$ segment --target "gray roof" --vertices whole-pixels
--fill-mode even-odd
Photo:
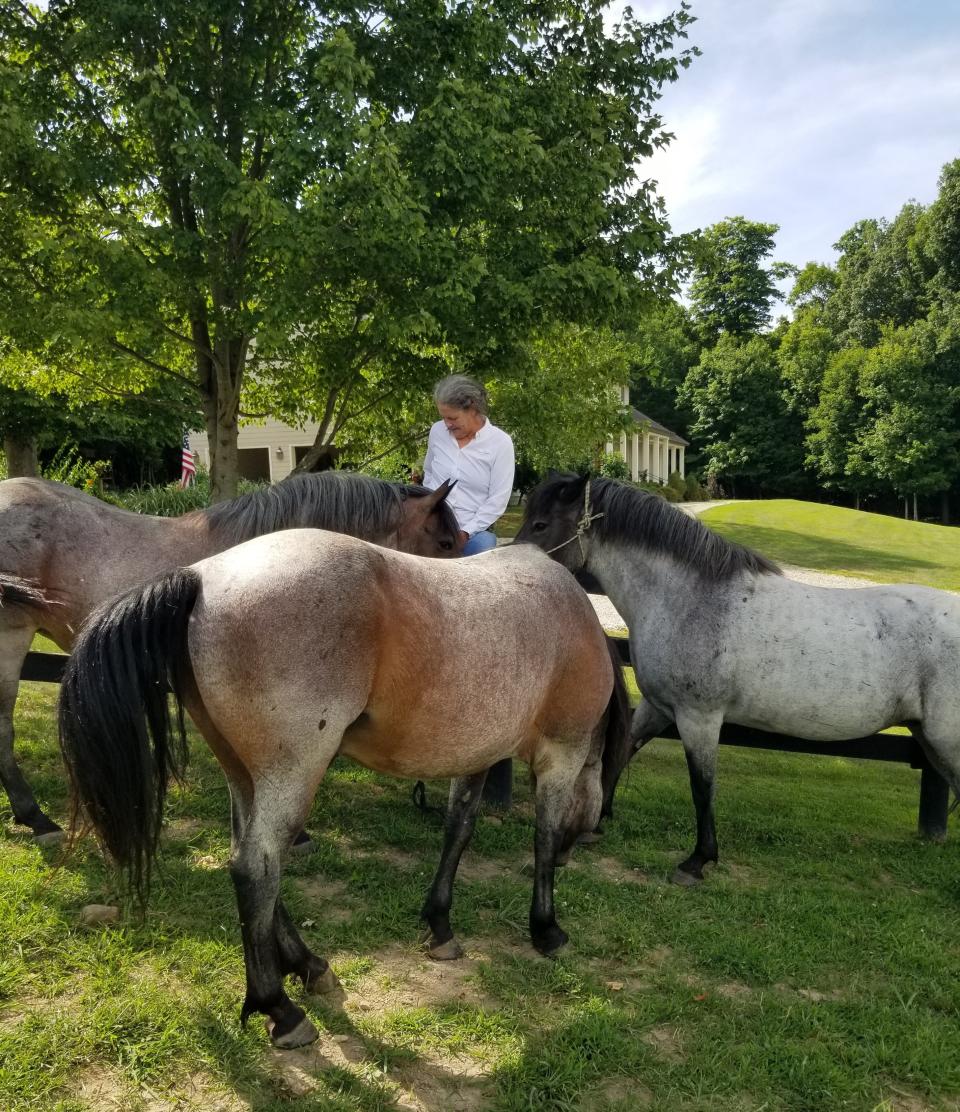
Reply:
[[[644,425],[651,431],[668,437],[671,442],[686,447],[690,443],[674,432],[658,422],[633,407],[631,411],[634,423]]]

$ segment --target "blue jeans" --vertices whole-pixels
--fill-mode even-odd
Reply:
[[[497,546],[497,539],[494,533],[488,530],[484,530],[470,536],[466,542],[461,554],[463,556],[469,556],[479,554],[491,550]]]

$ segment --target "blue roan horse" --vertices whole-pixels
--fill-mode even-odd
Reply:
[[[291,1048],[316,1039],[316,1029],[283,990],[283,976],[296,973],[308,989],[324,991],[336,983],[327,963],[305,947],[279,896],[281,859],[304,820],[329,762],[339,752],[383,773],[414,778],[453,778],[442,860],[423,910],[437,959],[459,956],[449,923],[453,877],[472,830],[487,768],[505,756],[527,760],[536,775],[535,881],[529,928],[537,949],[550,954],[567,941],[554,916],[553,878],[557,855],[600,818],[602,785],[613,784],[630,750],[623,682],[595,613],[574,578],[533,548],[508,548],[463,560],[424,560],[321,530],[293,530],[260,537],[129,592],[93,615],[79,637],[61,688],[60,737],[75,792],[106,846],[143,891],[157,843],[167,780],[185,761],[182,713],[185,705],[225,772],[233,802],[231,872],[236,890],[246,960],[247,990],[243,1013],[264,1012],[275,1044]],[[179,729],[171,728],[166,690],[170,682],[179,708]]]
[[[697,819],[697,842],[693,853],[679,865],[673,880],[691,885],[702,879],[704,864],[718,860],[714,816],[714,788],[720,727],[725,722],[826,742],[861,737],[901,723],[910,726],[932,764],[960,795],[960,600],[952,594],[918,586],[881,586],[863,589],[821,588],[785,579],[775,564],[747,548],[728,542],[659,497],[613,481],[559,475],[545,481],[529,495],[525,521],[514,543],[533,542],[571,570],[592,573],[629,625],[632,658],[643,699],[634,716],[632,733],[637,749],[675,721],[684,746]]]

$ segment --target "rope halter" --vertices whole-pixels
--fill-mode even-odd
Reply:
[[[579,544],[582,560],[586,562],[586,554],[583,544],[583,537],[590,530],[592,522],[604,516],[603,512],[591,514],[590,496],[591,486],[591,480],[587,479],[584,496],[584,506],[582,515],[577,523],[576,532],[569,539],[546,551],[548,556],[576,540]]]

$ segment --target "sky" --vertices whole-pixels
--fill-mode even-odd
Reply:
[[[893,218],[908,199],[928,204],[935,198],[942,164],[960,156],[960,0],[692,0],[693,23],[688,40],[704,52],[664,93],[658,107],[675,142],[639,167],[642,176],[658,179],[674,232],[686,232],[734,215],[779,225],[775,258],[801,266],[809,261],[832,262],[837,258],[832,246],[859,218]],[[658,0],[633,0],[634,12],[644,18],[657,18],[678,5]]]

